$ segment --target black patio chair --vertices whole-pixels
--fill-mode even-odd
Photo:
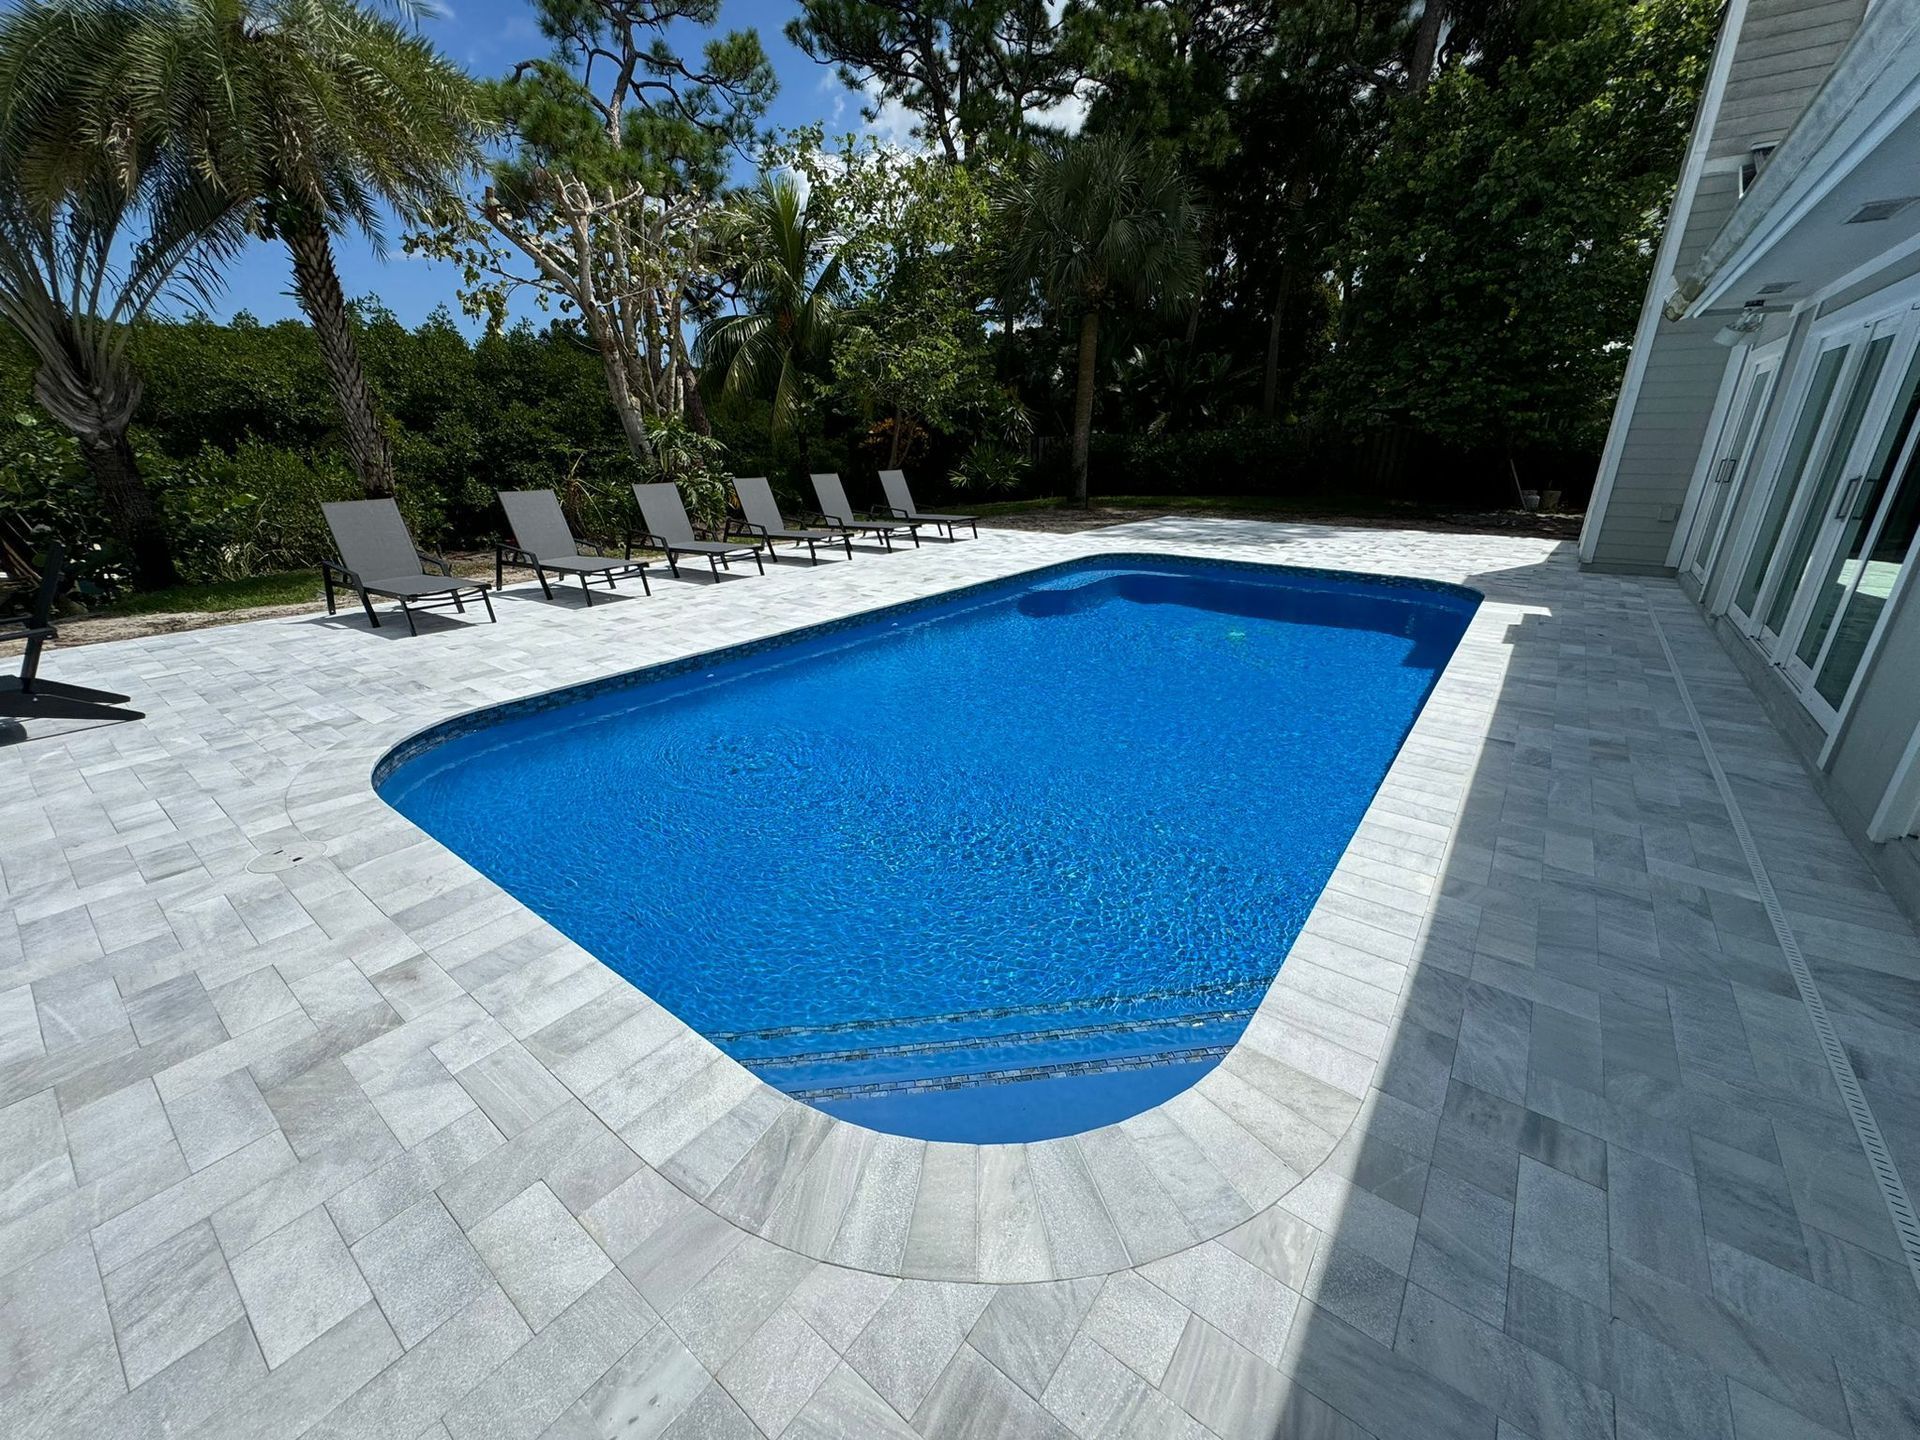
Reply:
[[[643,528],[629,533],[625,549],[629,559],[637,545],[665,553],[671,573],[677,578],[681,556],[706,557],[716,583],[721,565],[731,570],[732,560],[751,558],[762,575],[765,569],[759,546],[697,540],[677,486],[673,482],[635,483],[632,489],[641,512]]]
[[[554,597],[546,572],[577,576],[589,609],[594,602],[589,580],[602,579],[613,590],[618,577],[638,575],[645,593],[650,594],[646,562],[613,557],[610,543],[598,540],[581,541],[573,533],[554,491],[542,490],[496,492],[513,532],[514,545],[496,544],[496,590],[503,585],[506,564],[533,568],[547,600]],[[602,553],[586,554],[583,547],[595,548]]]
[[[119,707],[129,699],[128,695],[45,680],[37,674],[43,646],[58,637],[52,619],[56,596],[66,568],[63,546],[51,546],[32,608],[25,616],[0,619],[0,640],[25,640],[21,669],[17,676],[0,676],[0,717],[15,718],[134,720],[144,718],[143,713]]]
[[[858,517],[848,500],[840,477],[836,472],[812,473],[811,478],[819,504],[819,510],[825,527],[844,535],[876,535],[890,552],[894,535],[905,532],[919,548],[918,521],[905,519]]]
[[[454,578],[450,564],[444,557],[418,550],[392,498],[324,503],[322,509],[340,555],[340,562],[322,561],[321,570],[329,615],[337,612],[337,588],[356,593],[373,628],[381,625],[372,603],[373,595],[398,601],[411,633],[417,635],[413,610],[451,607],[464,614],[466,597],[479,598],[490,621],[496,621],[485,582]]]
[[[744,534],[766,541],[768,557],[774,559],[774,541],[785,539],[791,542],[795,551],[803,543],[808,549],[810,563],[818,563],[817,547],[821,544],[843,544],[849,559],[854,555],[849,535],[820,529],[789,527],[772,492],[769,482],[763,477],[736,477],[733,483],[745,519],[735,523]]]
[[[971,527],[974,538],[978,536],[977,517],[960,514],[924,512],[918,509],[903,471],[898,469],[882,469],[879,474],[888,504],[873,511],[877,515],[884,514],[894,519],[932,524],[943,530],[949,541],[956,539],[957,526],[964,525]]]

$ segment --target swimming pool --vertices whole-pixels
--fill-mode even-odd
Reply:
[[[772,1085],[851,1122],[926,1139],[997,1142],[1071,1134],[1135,1114],[1188,1087],[1227,1052],[1253,1014],[1479,601],[1460,587],[1143,554],[1080,561],[459,718],[402,744],[375,773],[384,800]]]

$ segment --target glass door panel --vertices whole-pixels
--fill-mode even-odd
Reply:
[[[1845,485],[1832,512],[1829,528],[1835,533],[1815,553],[1828,556],[1818,589],[1811,596],[1812,605],[1794,650],[1796,662],[1809,672],[1815,667],[1831,633],[1834,618],[1862,575],[1869,542],[1899,471],[1906,467],[1916,416],[1920,414],[1920,357],[1918,353],[1903,381],[1897,407],[1866,468]],[[1795,678],[1803,682],[1808,676],[1796,673]]]
[[[1797,416],[1790,442],[1765,501],[1756,535],[1732,603],[1743,619],[1751,616],[1777,548],[1793,500],[1831,404],[1840,373],[1852,347],[1842,343],[1822,353]]]
[[[1778,636],[1784,629],[1807,574],[1812,554],[1830,515],[1838,487],[1894,341],[1892,333],[1871,339],[1851,382],[1832,439],[1827,445],[1805,502],[1798,509],[1798,521],[1782,565],[1774,578],[1762,625],[1762,631]]]
[[[1910,456],[1897,491],[1887,507],[1877,534],[1865,553],[1816,679],[1816,691],[1832,706],[1838,709],[1860,664],[1879,619],[1906,564],[1910,563],[1916,531],[1920,531],[1920,477]]]
[[[1723,431],[1723,439],[1707,481],[1708,489],[1697,509],[1696,525],[1688,540],[1688,571],[1704,584],[1718,550],[1732,495],[1747,467],[1778,363],[1771,360],[1755,364],[1745,377],[1743,393],[1736,397],[1732,424]]]

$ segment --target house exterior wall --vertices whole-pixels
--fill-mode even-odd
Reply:
[[[1920,919],[1920,842],[1910,836],[1876,844],[1868,838],[1868,823],[1885,796],[1920,721],[1920,584],[1909,585],[1891,607],[1880,640],[1864,662],[1857,692],[1840,718],[1831,743],[1782,675],[1724,611],[1733,583],[1747,556],[1738,540],[1766,498],[1767,485],[1747,482],[1736,495],[1724,545],[1697,592],[1724,646],[1742,668],[1778,729],[1804,758],[1839,821],[1907,911]],[[1820,345],[1819,321],[1883,294],[1890,308],[1905,308],[1920,268],[1920,253],[1900,259],[1792,319],[1776,385],[1764,416],[1757,455],[1775,448],[1775,434],[1793,421],[1801,394],[1793,379],[1805,373]],[[1776,317],[1755,340],[1772,339],[1787,322]],[[1901,285],[1899,296],[1886,293]]]
[[[1718,87],[1710,85],[1694,127],[1696,144],[1704,140],[1705,162],[1697,175],[1683,176],[1668,222],[1681,227],[1678,246],[1663,246],[1647,296],[1641,330],[1657,314],[1678,273],[1685,272],[1718,233],[1740,196],[1739,170],[1754,146],[1779,142],[1816,92],[1852,37],[1865,10],[1864,1],[1738,0],[1730,7],[1720,43],[1734,45]],[[1635,571],[1664,570],[1729,356],[1715,341],[1716,322],[1657,320],[1641,340],[1642,352],[1630,365],[1627,390],[1615,415],[1582,545],[1582,560],[1595,568]]]

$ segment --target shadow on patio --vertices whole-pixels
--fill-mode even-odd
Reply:
[[[1323,1167],[1223,1243],[1305,1297],[1278,1347],[1262,1358],[1194,1309],[1162,1385],[1169,1396],[1224,1437],[1608,1437],[1905,1436],[1920,1433],[1920,1294],[1666,659],[1666,632],[1793,924],[1891,1140],[1912,1175],[1920,1071],[1911,1063],[1920,1012],[1920,945],[1845,838],[1699,615],[1670,582],[1581,575],[1563,555],[1541,566],[1462,576],[1488,596],[1479,623],[1505,623],[1505,662],[1495,671],[1445,677],[1398,763],[1418,775],[1415,803],[1404,785],[1384,788],[1320,904],[1352,923],[1287,962],[1333,966],[1351,1009],[1387,1022],[1391,1039],[1362,1114]],[[1309,561],[1292,543],[1275,559]]]

